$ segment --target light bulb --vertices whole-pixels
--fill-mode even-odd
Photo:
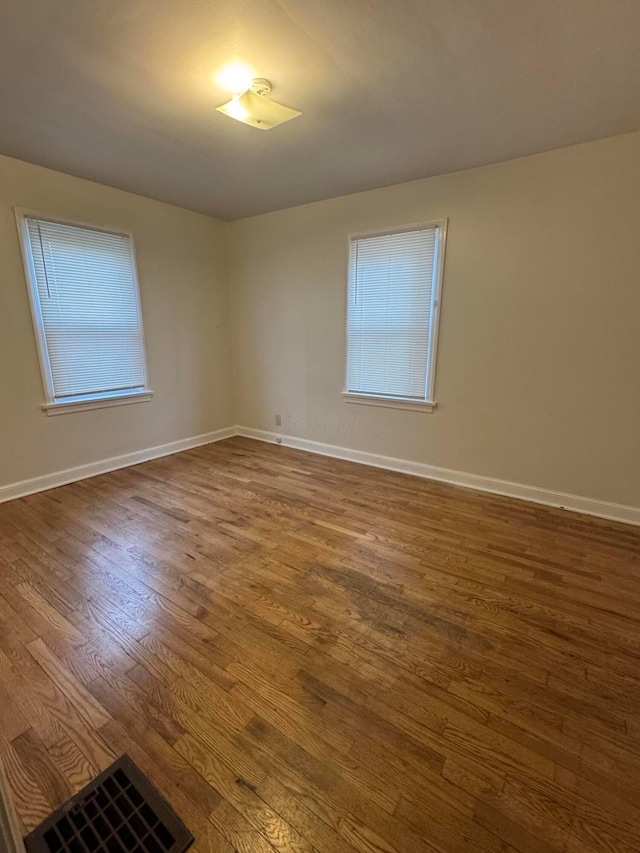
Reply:
[[[249,89],[253,80],[256,75],[255,70],[245,63],[240,61],[234,61],[222,67],[215,75],[214,79],[216,84],[220,87],[233,94],[241,94]]]

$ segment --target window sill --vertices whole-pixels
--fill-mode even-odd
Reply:
[[[342,395],[346,402],[373,406],[384,407],[425,412],[433,412],[436,408],[438,404],[434,401],[420,401],[402,398],[384,397],[377,397],[370,395],[363,395],[350,392],[343,392]]]
[[[65,401],[59,401],[45,404],[41,407],[49,416],[73,413],[96,409],[149,401],[153,396],[153,390],[131,392],[107,396],[96,396],[83,399],[73,399]]]

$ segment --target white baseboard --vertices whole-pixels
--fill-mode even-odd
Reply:
[[[46,475],[25,480],[4,486],[0,486],[0,503],[88,478],[196,447],[225,439],[237,434],[235,426],[184,439],[67,469]]]
[[[75,467],[0,487],[0,503],[162,457],[238,435],[322,455],[478,490],[640,526],[640,508],[525,485],[386,456],[240,426],[235,426]]]
[[[370,453],[271,432],[238,426],[235,431],[237,435],[318,454],[443,482],[464,487],[573,511],[640,526],[640,508],[555,491],[434,466],[393,457]]]

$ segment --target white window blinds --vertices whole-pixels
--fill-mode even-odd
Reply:
[[[44,338],[49,376],[44,378],[53,402],[96,396],[120,395],[124,392],[144,389],[146,377],[137,285],[131,241],[128,236],[89,228],[26,217],[25,224],[32,263],[31,286],[41,318],[40,338]]]
[[[430,362],[434,355],[434,319],[439,287],[438,274],[439,226],[429,226],[392,233],[351,238],[348,298],[348,334],[347,393],[416,401],[431,400],[433,371]]]

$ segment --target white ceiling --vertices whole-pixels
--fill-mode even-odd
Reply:
[[[235,218],[324,198],[512,158],[640,128],[640,0],[54,0],[0,0],[0,152],[226,219]],[[303,116],[266,133],[233,121],[214,110],[229,97],[212,82],[212,75],[228,61],[246,60],[274,84],[273,98],[302,111]]]

